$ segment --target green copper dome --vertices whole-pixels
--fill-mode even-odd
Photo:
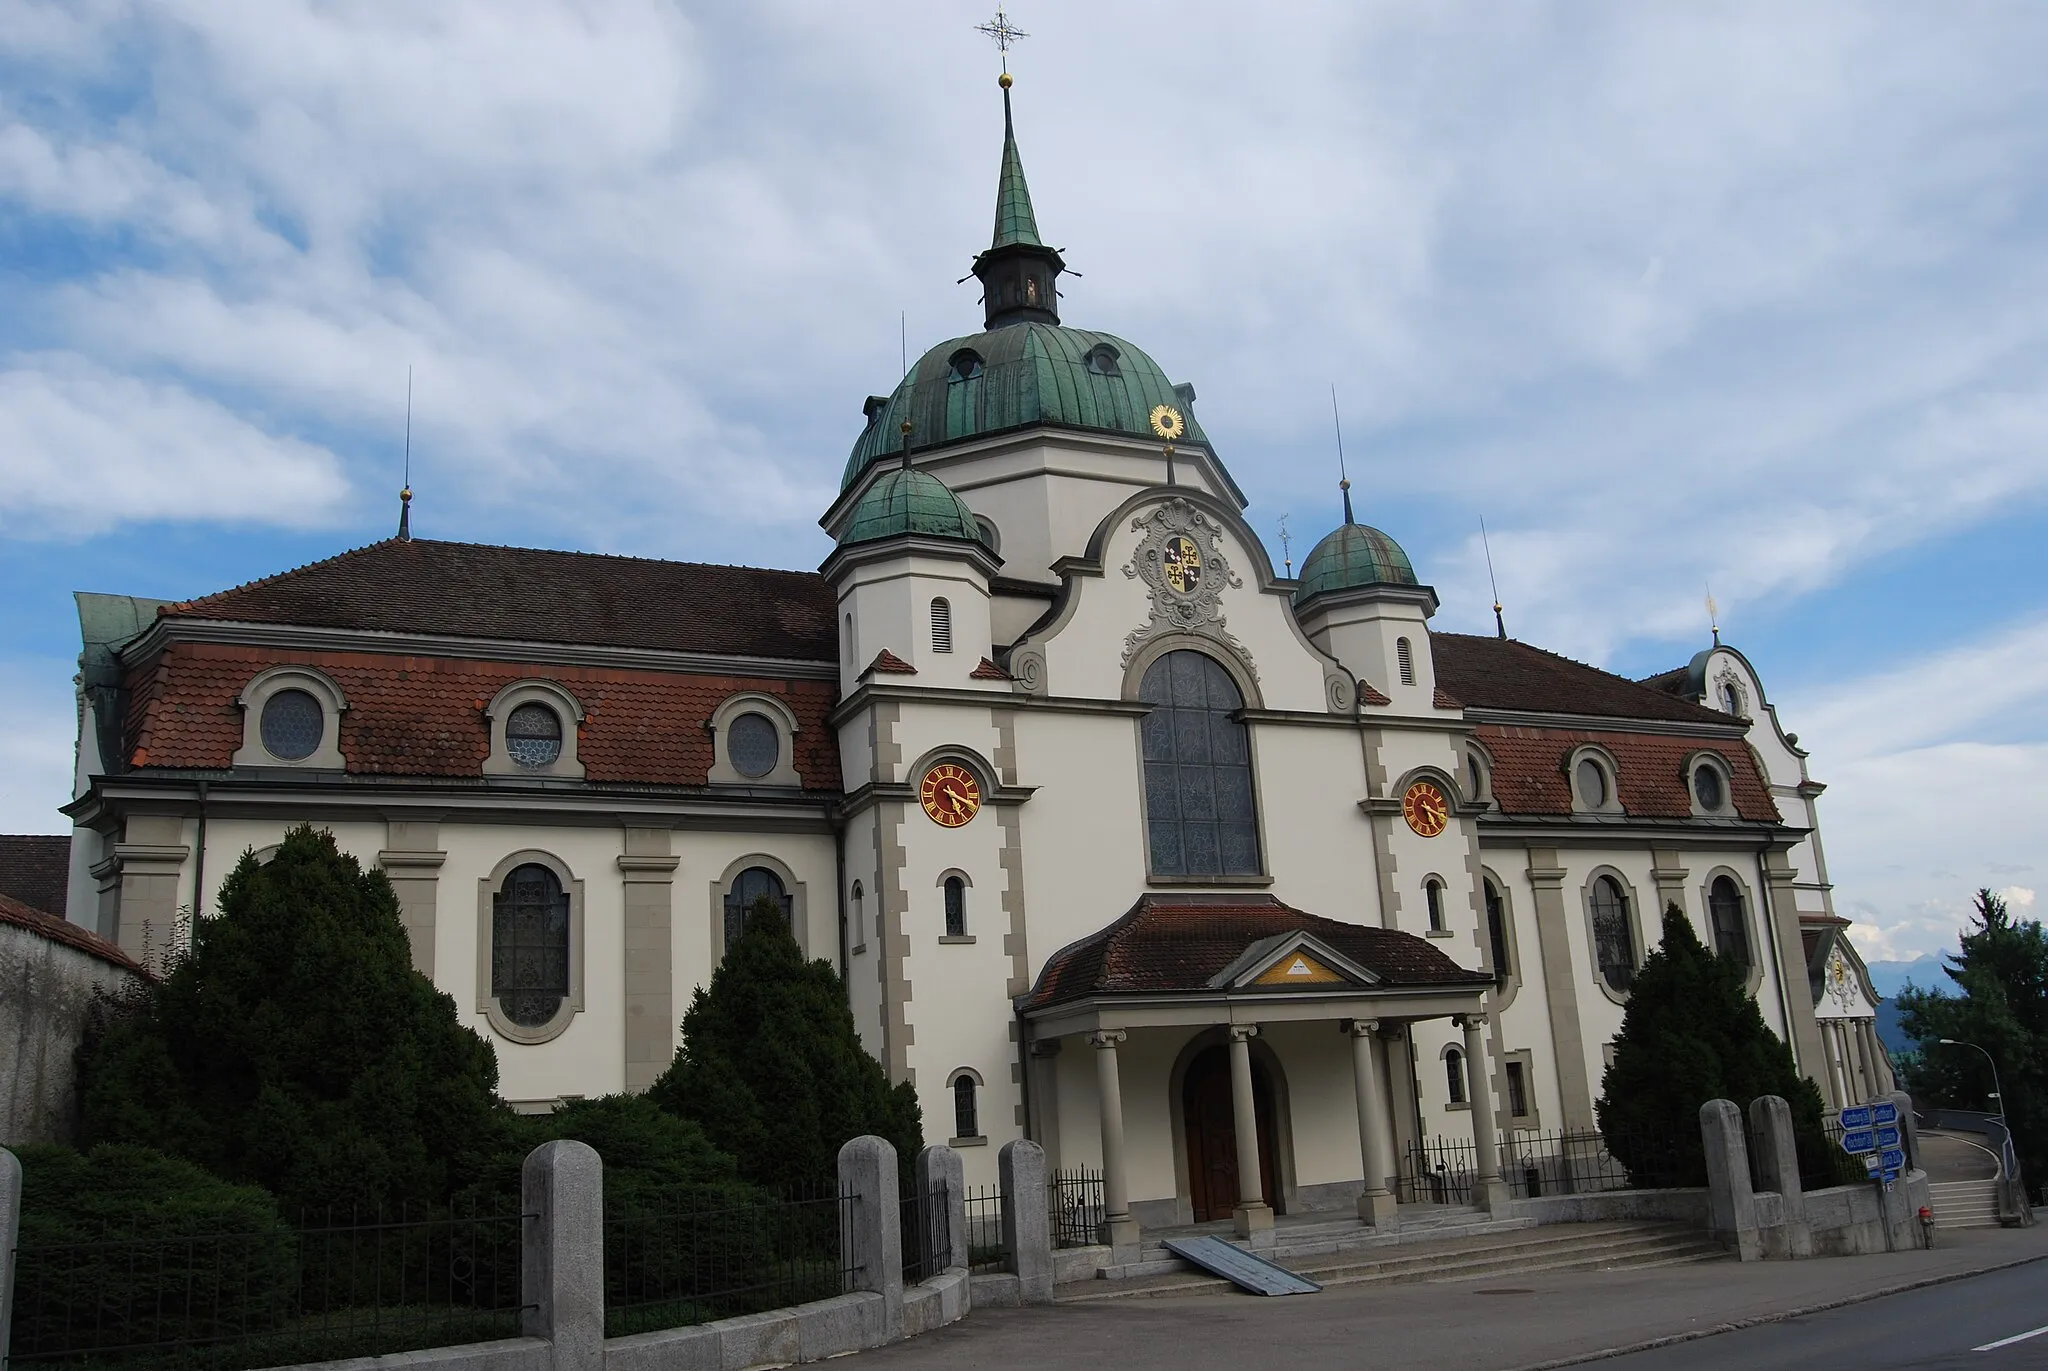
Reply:
[[[899,467],[881,474],[858,501],[839,543],[841,547],[898,536],[915,535],[982,543],[981,530],[972,512],[942,481],[928,473]]]
[[[1293,602],[1298,605],[1321,593],[1382,584],[1415,586],[1419,583],[1407,555],[1394,539],[1378,529],[1348,521],[1317,544],[1303,563]]]
[[[1115,433],[1154,441],[1149,414],[1158,405],[1179,409],[1188,424],[1182,445],[1208,443],[1191,410],[1190,397],[1179,394],[1156,362],[1135,346],[1113,335],[1036,322],[1009,324],[943,343],[924,354],[885,403],[871,405],[868,425],[853,448],[841,482],[845,490],[878,458],[903,451],[902,422],[912,423],[911,441],[915,450],[1040,424]]]

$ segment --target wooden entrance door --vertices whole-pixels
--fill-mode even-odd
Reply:
[[[1193,1219],[1198,1222],[1229,1218],[1239,1202],[1238,1166],[1228,1048],[1219,1045],[1202,1051],[1188,1067],[1183,1086],[1183,1119],[1188,1152],[1188,1170]],[[1270,1085],[1256,1061],[1253,1066],[1253,1094],[1260,1154],[1261,1187],[1267,1203],[1278,1211],[1281,1207],[1276,1179],[1274,1115]]]

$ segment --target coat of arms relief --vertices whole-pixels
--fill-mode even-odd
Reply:
[[[1217,522],[1190,501],[1174,499],[1155,506],[1132,521],[1132,530],[1143,535],[1124,574],[1143,581],[1150,591],[1149,620],[1127,636],[1121,663],[1126,666],[1148,642],[1165,634],[1186,633],[1208,637],[1227,647],[1257,679],[1255,666],[1241,643],[1227,631],[1220,598],[1223,589],[1243,586],[1222,549],[1222,530]]]

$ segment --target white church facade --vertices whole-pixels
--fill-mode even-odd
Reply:
[[[1833,911],[1807,763],[1742,654],[1717,643],[1674,673],[1635,683],[1510,639],[1432,633],[1437,599],[1391,536],[1346,517],[1289,578],[1275,573],[1226,466],[1195,419],[1194,394],[1128,341],[1060,323],[1057,253],[1040,242],[1014,138],[1006,131],[994,241],[977,259],[985,328],[930,349],[888,397],[872,397],[838,497],[821,521],[838,545],[816,575],[397,538],[183,604],[85,594],[70,916],[145,957],[193,911],[206,915],[235,860],[309,819],[394,880],[418,965],[496,1046],[504,1095],[522,1108],[649,1086],[671,1059],[681,1013],[756,896],[780,899],[803,949],[840,967],[860,1032],[893,1079],[915,1082],[930,1139],[964,1149],[972,1182],[993,1181],[998,1145],[1034,1137],[1054,1168],[1100,1170],[1113,1233],[1219,1217],[1256,1232],[1279,1211],[1348,1210],[1380,1223],[1396,1217],[1403,1159],[1437,1136],[1477,1142],[1483,1200],[1502,1141],[1592,1127],[1605,1054],[1668,904],[1742,968],[1765,1018],[1832,1103],[1892,1088],[1870,1021],[1876,999]]]

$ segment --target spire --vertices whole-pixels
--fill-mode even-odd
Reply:
[[[410,541],[409,514],[413,493],[408,485],[400,491],[401,513],[396,537],[401,541]]]
[[[998,78],[1004,100],[1005,128],[994,229],[990,246],[975,259],[971,272],[982,284],[986,329],[1017,323],[1058,324],[1056,278],[1066,269],[1059,253],[1041,242],[1016,140],[1010,93],[1013,79],[1006,71]]]
[[[1012,79],[1006,74],[998,79],[1003,93],[1005,132],[991,250],[1017,245],[1043,247],[1039,237],[1029,191],[1015,137],[1010,94]]]

